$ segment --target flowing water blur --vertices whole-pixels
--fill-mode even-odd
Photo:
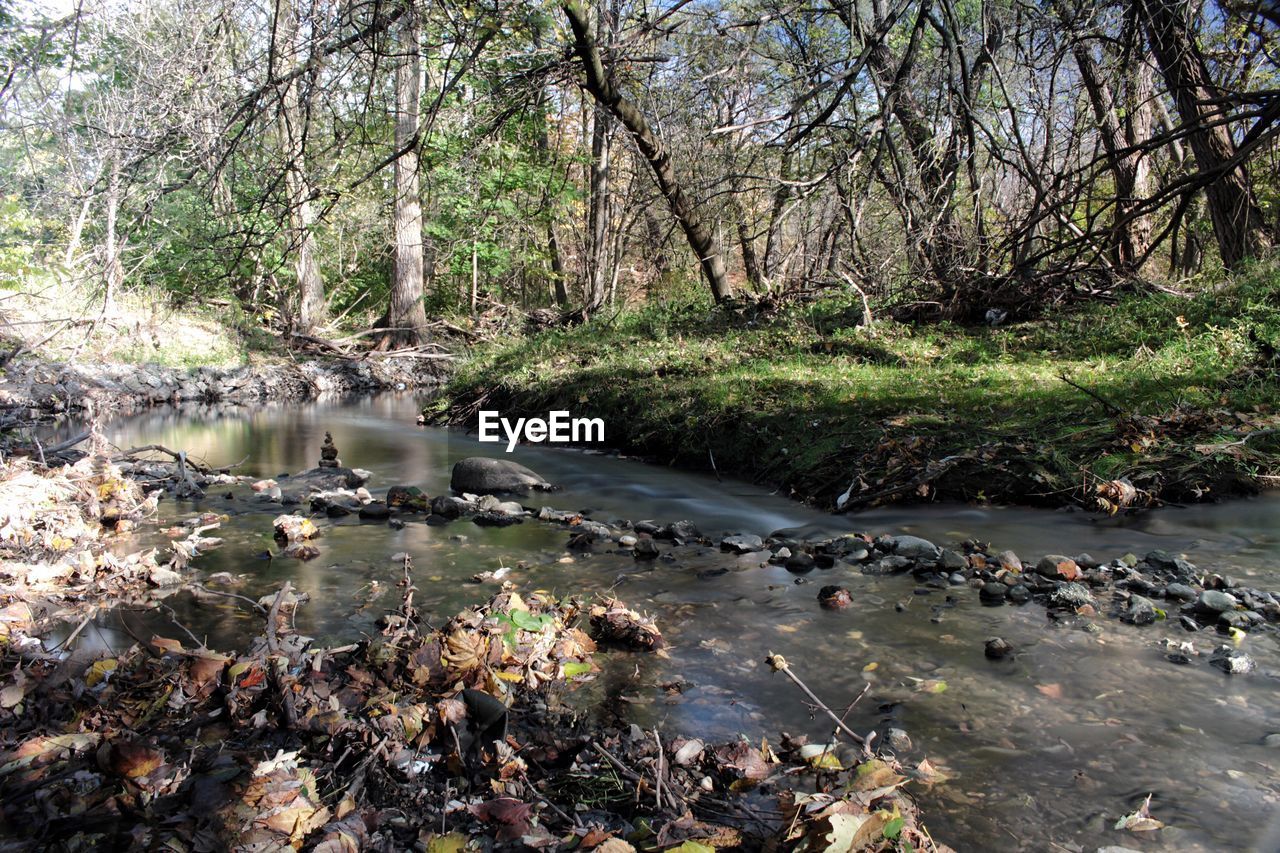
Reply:
[[[1259,674],[1227,677],[1198,658],[1188,667],[1166,661],[1158,641],[1190,639],[1174,622],[1139,628],[1100,618],[1096,628],[1052,623],[1041,606],[987,608],[966,588],[918,595],[910,577],[869,577],[846,569],[816,570],[801,582],[781,568],[698,548],[647,564],[616,553],[568,554],[566,532],[533,522],[506,528],[484,528],[462,521],[436,528],[411,519],[402,531],[349,518],[327,523],[315,561],[265,560],[277,505],[227,500],[215,487],[200,503],[162,501],[162,518],[179,520],[201,510],[233,513],[218,532],[226,544],[196,561],[199,570],[247,576],[240,592],[256,599],[288,579],[312,598],[295,617],[299,630],[324,642],[347,642],[373,630],[375,618],[396,603],[400,551],[412,555],[421,611],[437,624],[495,589],[466,582],[475,572],[509,565],[518,588],[568,594],[612,590],[629,604],[656,614],[671,645],[667,656],[605,655],[603,674],[576,698],[587,709],[706,738],[773,737],[781,730],[825,740],[831,727],[811,715],[789,683],[762,664],[768,651],[779,652],[833,706],[843,707],[871,684],[848,718],[860,730],[903,728],[914,742],[903,761],[927,759],[949,778],[917,793],[934,835],[961,850],[1092,850],[1110,845],[1146,850],[1280,850],[1280,750],[1263,745],[1264,736],[1280,730],[1280,646],[1273,632],[1248,637],[1243,648],[1259,662]],[[855,531],[911,533],[945,544],[976,537],[1031,559],[1052,552],[1110,557],[1162,548],[1269,590],[1280,587],[1280,496],[1211,506],[1163,509],[1131,519],[1098,519],[1086,513],[946,506],[887,508],[845,517],[827,515],[749,484],[575,451],[522,447],[510,456],[564,487],[527,503],[590,511],[595,519],[691,519],[707,534],[787,530],[813,536]],[[218,466],[245,460],[236,472],[266,477],[314,466],[325,431],[332,433],[345,464],[373,471],[372,492],[400,483],[445,493],[453,461],[468,455],[501,455],[500,448],[451,431],[413,426],[419,402],[413,395],[386,395],[352,402],[271,407],[161,410],[110,424],[107,436],[120,447],[162,443]],[[211,602],[180,593],[166,600],[174,618],[217,648],[234,648],[260,629],[261,617],[229,600]],[[181,637],[167,613],[114,612],[98,618],[86,641],[116,648],[152,631]],[[1166,830],[1142,834],[1115,831],[1113,823],[1147,797]],[[842,612],[824,612],[816,604],[816,588],[838,582],[852,591],[855,605]],[[1011,660],[988,661],[982,643],[997,634],[1019,648]],[[1205,634],[1193,638],[1204,653],[1222,638]]]

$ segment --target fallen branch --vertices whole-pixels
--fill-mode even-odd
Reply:
[[[161,453],[169,456],[175,461],[179,461],[180,457],[193,469],[202,474],[208,474],[214,472],[211,468],[186,458],[186,451],[175,451],[163,445],[153,444],[131,448],[112,458],[112,462],[135,461],[134,457],[147,453]]]
[[[800,688],[811,701],[815,707],[821,710],[835,722],[837,729],[865,748],[867,744],[867,739],[854,731],[824,703],[810,689],[790,668],[784,656],[770,652],[766,659],[766,663],[776,672],[781,672]]]

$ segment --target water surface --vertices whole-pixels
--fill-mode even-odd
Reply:
[[[570,554],[565,531],[532,522],[498,530],[461,521],[438,528],[411,520],[402,531],[349,519],[325,523],[317,560],[260,560],[272,546],[270,520],[279,506],[227,499],[215,488],[200,503],[162,501],[163,518],[178,519],[209,510],[235,513],[217,532],[227,543],[198,561],[199,570],[244,576],[240,592],[256,599],[287,579],[312,598],[297,614],[298,629],[325,642],[346,642],[374,629],[376,616],[395,605],[401,552],[412,555],[420,609],[436,622],[496,591],[467,581],[476,572],[509,565],[518,588],[569,594],[610,591],[657,616],[671,645],[667,656],[608,655],[602,676],[576,699],[588,708],[618,710],[629,719],[707,738],[774,737],[783,730],[824,740],[830,727],[812,716],[789,683],[762,664],[768,651],[781,652],[832,706],[843,707],[872,685],[848,718],[860,730],[903,728],[914,742],[903,761],[929,760],[950,778],[918,793],[934,835],[961,850],[1092,850],[1109,845],[1156,850],[1280,849],[1278,750],[1263,746],[1264,735],[1280,730],[1280,649],[1274,632],[1252,635],[1243,642],[1263,673],[1226,677],[1199,658],[1187,667],[1166,661],[1161,640],[1190,641],[1205,654],[1222,638],[1189,634],[1169,623],[1137,629],[1107,618],[1057,625],[1038,606],[983,608],[969,588],[918,593],[910,577],[867,577],[847,568],[814,572],[801,582],[781,568],[700,548],[648,564],[618,553]],[[1275,495],[1226,504],[1164,509],[1133,518],[1102,519],[1083,513],[948,505],[893,507],[847,516],[828,515],[747,483],[569,450],[525,446],[510,456],[564,487],[562,492],[532,497],[527,503],[590,511],[597,520],[691,519],[708,535],[790,528],[812,535],[851,531],[910,532],[945,544],[976,537],[1031,559],[1050,551],[1108,557],[1160,547],[1268,589],[1280,588],[1280,500]],[[452,462],[471,454],[502,455],[499,447],[447,430],[414,426],[419,401],[412,395],[389,395],[355,402],[210,410],[161,410],[110,424],[108,435],[120,447],[160,443],[220,466],[245,459],[237,472],[268,477],[313,466],[325,431],[331,432],[346,464],[372,471],[371,491],[408,483],[434,494],[446,491]],[[234,648],[259,630],[260,617],[228,600],[197,600],[182,592],[165,601],[175,618],[215,647]],[[114,612],[98,619],[86,641],[115,648],[153,630],[179,637],[168,612]],[[1148,794],[1167,830],[1139,836],[1111,829]],[[840,614],[819,609],[815,590],[827,582],[849,586],[856,603]],[[999,634],[1020,650],[1011,661],[986,661],[982,642]]]

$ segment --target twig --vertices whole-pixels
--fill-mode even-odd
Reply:
[[[865,748],[867,744],[865,738],[854,731],[824,703],[813,692],[790,668],[784,657],[770,652],[766,659],[766,663],[775,671],[781,671],[806,694],[816,707],[825,713],[835,722],[837,729]]]
[[[663,748],[658,731],[655,727],[653,734],[657,747],[657,756],[655,768],[655,795],[656,807],[660,812],[663,807],[662,795],[663,759]]]
[[[274,654],[279,652],[279,644],[277,635],[276,622],[283,599],[291,589],[292,583],[286,580],[277,593],[268,612],[266,631],[266,638],[268,650]]]
[[[88,613],[73,631],[73,632],[62,641],[49,650],[52,651],[65,647],[69,647],[72,642],[97,613],[97,607],[91,608]]]
[[[1121,416],[1124,414],[1123,410],[1096,392],[1073,381],[1064,372],[1059,374],[1059,378],[1068,385],[1080,391],[1096,401],[1109,413],[1115,416]]]
[[[629,768],[616,758],[598,743],[593,741],[592,746],[598,754],[604,758],[617,770],[630,780],[638,783],[643,781],[641,776]]]
[[[547,806],[559,816],[567,823],[575,828],[581,825],[579,821],[571,817],[554,803],[539,792],[530,785],[529,789],[536,798]]]
[[[202,641],[189,629],[178,620],[176,612],[169,605],[161,603],[160,606],[168,613],[171,623],[186,633],[193,642],[197,648],[205,648],[205,643]]]
[[[92,430],[87,430],[74,437],[43,449],[45,453],[50,455],[55,454],[72,447],[88,439],[92,435]]]
[[[282,668],[280,661],[270,660],[270,669],[273,681],[283,700],[286,722],[290,728],[295,728],[298,720],[296,708],[291,690],[282,673],[282,669],[287,669],[287,657]],[[277,633],[276,622],[283,599],[290,592],[292,585],[290,581],[285,581],[275,597],[267,617],[267,632],[266,637],[268,649],[272,657],[281,653]]]
[[[250,598],[239,594],[229,592],[210,589],[199,583],[190,583],[191,587],[205,593],[218,596],[222,596],[243,601],[264,614],[268,612],[267,608]]]

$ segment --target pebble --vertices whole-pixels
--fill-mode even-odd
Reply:
[[[1199,612],[1207,614],[1219,613],[1234,610],[1238,602],[1235,597],[1230,594],[1214,590],[1206,590],[1201,592],[1195,603],[1195,609]]]
[[[1210,664],[1229,674],[1241,674],[1251,672],[1256,668],[1255,662],[1247,655],[1227,645],[1217,647],[1210,660]]]
[[[888,730],[886,734],[885,740],[895,751],[902,752],[910,751],[913,745],[908,733],[903,729],[894,727]]]
[[[642,538],[637,541],[634,547],[635,551],[635,559],[639,560],[654,559],[659,555],[659,550],[656,544],[652,538]]]
[[[1149,599],[1139,595],[1132,595],[1127,609],[1121,616],[1122,621],[1135,625],[1146,625],[1154,623],[1158,618],[1155,606]]]
[[[994,660],[999,660],[1004,658],[1013,652],[1013,646],[1002,638],[996,637],[986,641],[984,649],[984,653],[987,658]]]
[[[724,537],[720,543],[721,550],[740,554],[764,550],[763,540],[758,535],[742,534],[737,534]]]
[[[814,567],[815,563],[814,558],[805,553],[801,552],[793,555],[787,559],[784,565],[787,571],[798,574],[810,572]]]
[[[942,550],[937,545],[920,537],[905,535],[892,538],[892,550],[894,554],[906,558],[920,560],[936,560],[941,556]]]
[[[995,582],[988,582],[983,585],[979,591],[980,599],[986,603],[1002,603],[1005,599],[1007,595],[1008,589],[1003,583]]]

